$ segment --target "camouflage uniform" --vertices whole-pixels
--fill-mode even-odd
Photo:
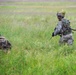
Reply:
[[[60,44],[64,44],[67,43],[68,45],[72,45],[73,44],[73,40],[72,33],[71,29],[62,29],[64,23],[65,26],[65,23],[67,23],[68,26],[68,20],[67,20],[63,18],[61,21],[59,21],[54,31],[54,36],[58,35],[59,34],[60,34],[60,38],[59,42]],[[65,22],[65,21],[66,21],[66,22]]]
[[[63,37],[60,37],[59,43],[62,44],[68,43],[66,44],[71,45],[73,44],[73,40],[72,33],[69,34],[63,35],[61,36]]]
[[[6,37],[0,36],[0,49],[6,50],[11,49],[11,43],[5,38]]]

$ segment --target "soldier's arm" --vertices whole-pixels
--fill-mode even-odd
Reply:
[[[56,36],[59,32],[60,34],[60,31],[62,27],[62,23],[59,23],[55,29],[54,32],[54,36]]]

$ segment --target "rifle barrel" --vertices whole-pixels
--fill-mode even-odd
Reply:
[[[52,38],[53,37],[49,38],[52,39]]]
[[[70,30],[76,31],[76,29],[72,29]]]

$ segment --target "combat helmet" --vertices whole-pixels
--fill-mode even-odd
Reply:
[[[65,16],[65,11],[62,9],[61,11],[57,12],[57,16],[61,16],[63,19]]]
[[[67,13],[62,9],[60,13],[64,16],[62,17],[65,17],[65,13]]]

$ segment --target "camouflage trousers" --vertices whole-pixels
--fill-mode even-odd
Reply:
[[[67,43],[68,45],[72,45],[74,40],[73,41],[72,33],[65,35],[63,35],[61,36],[59,42],[60,44],[64,44]]]

